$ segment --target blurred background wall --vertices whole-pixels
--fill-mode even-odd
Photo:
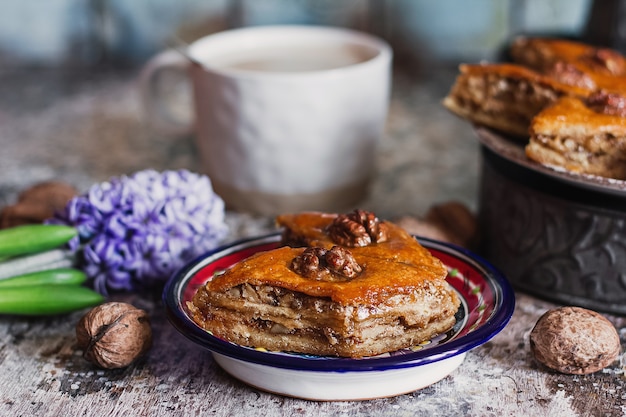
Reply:
[[[515,34],[526,33],[556,34],[577,37],[585,30],[593,0],[0,0],[0,66],[5,68],[34,67],[52,67],[137,66],[165,47],[172,34],[190,42],[203,35],[234,27],[253,25],[297,23],[343,26],[371,32],[386,38],[394,47],[397,62],[405,62],[427,66],[437,62],[491,60],[505,42]]]

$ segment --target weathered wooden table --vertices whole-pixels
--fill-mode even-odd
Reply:
[[[518,293],[516,310],[508,326],[492,340],[470,352],[457,370],[440,382],[416,392],[392,398],[358,402],[312,402],[260,392],[231,378],[216,365],[209,353],[181,336],[167,321],[158,293],[116,295],[115,300],[127,301],[150,312],[154,336],[153,347],[145,357],[125,370],[100,370],[85,361],[76,348],[74,326],[84,312],[49,318],[0,317],[0,416],[186,416],[190,415],[225,416],[243,415],[276,416],[626,416],[626,388],[623,357],[603,371],[583,377],[556,374],[539,366],[529,352],[528,335],[540,314],[556,305]],[[184,168],[196,169],[192,138],[172,139],[151,133],[142,125],[134,83],[135,74],[96,74],[0,73],[0,205],[12,202],[19,191],[35,182],[53,178],[69,182],[81,189],[112,176],[147,168],[163,169]],[[422,215],[431,204],[454,199],[476,209],[479,158],[478,145],[466,123],[456,119],[440,107],[439,102],[451,84],[454,71],[445,71],[419,80],[397,75],[386,137],[379,159],[379,172],[370,197],[362,206],[390,219],[405,215]],[[252,236],[271,230],[272,220],[228,212],[231,234],[228,239]],[[626,337],[626,318],[608,316],[618,329],[623,341]]]

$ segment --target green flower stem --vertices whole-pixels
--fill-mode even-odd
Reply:
[[[35,316],[42,315],[46,315],[63,314],[100,304],[104,301],[104,297],[100,294],[92,290],[82,286],[76,285],[39,285],[37,286],[26,286],[2,288],[0,291],[0,314],[23,315]]]
[[[80,270],[68,268],[59,268],[57,269],[53,269],[33,272],[13,277],[6,279],[0,280],[0,291],[5,288],[31,286],[60,285],[82,285],[86,280],[86,274]]]
[[[33,224],[29,225],[18,226],[0,230],[0,257],[9,257],[36,253],[53,249],[58,247],[66,243],[79,233],[74,227],[62,225]]]

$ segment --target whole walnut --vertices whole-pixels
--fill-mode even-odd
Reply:
[[[467,248],[471,249],[477,244],[478,238],[478,228],[477,221],[474,214],[462,203],[454,201],[433,205],[423,218],[419,218],[411,216],[406,216],[396,219],[395,223],[411,234],[451,243]]]
[[[621,351],[619,335],[611,322],[597,312],[582,308],[568,306],[550,310],[540,317],[530,334],[530,348],[537,361],[554,370],[567,374],[587,374],[596,372],[608,366],[616,360]]]
[[[96,307],[84,315],[76,325],[76,335],[79,348],[83,350],[83,357],[89,361],[94,363],[100,367],[108,369],[121,368],[128,366],[147,351],[152,345],[152,333],[148,315],[145,311],[137,308],[128,303],[116,302],[109,302]]]
[[[77,194],[77,190],[72,186],[63,182],[57,181],[46,181],[34,185],[26,189],[19,194],[17,202],[15,204],[3,207],[0,211],[0,228],[7,228],[25,224],[41,223],[47,219],[52,218],[56,211],[62,210],[70,200]]]

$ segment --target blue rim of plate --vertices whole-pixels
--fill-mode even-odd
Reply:
[[[280,234],[276,233],[259,237],[244,239],[212,250],[190,262],[169,279],[164,288],[162,297],[169,321],[181,334],[193,342],[211,351],[228,357],[255,364],[294,370],[322,372],[351,372],[380,371],[413,367],[440,361],[464,353],[489,341],[507,325],[515,309],[515,297],[513,289],[502,273],[481,257],[468,250],[455,245],[416,236],[420,243],[440,258],[447,264],[455,260],[457,264],[465,267],[467,274],[471,271],[480,282],[476,284],[462,275],[456,267],[450,271],[462,280],[462,294],[457,290],[462,301],[456,324],[451,334],[445,336],[445,341],[426,348],[395,355],[382,355],[357,359],[306,355],[284,352],[273,352],[238,345],[216,337],[196,324],[186,312],[184,294],[197,273],[225,257],[274,243],[278,246]],[[482,291],[489,294],[488,301],[469,302],[465,290],[472,296],[476,295],[482,299]],[[470,328],[466,328],[468,317],[477,315],[481,317]],[[471,311],[467,310],[470,304],[474,305]]]

